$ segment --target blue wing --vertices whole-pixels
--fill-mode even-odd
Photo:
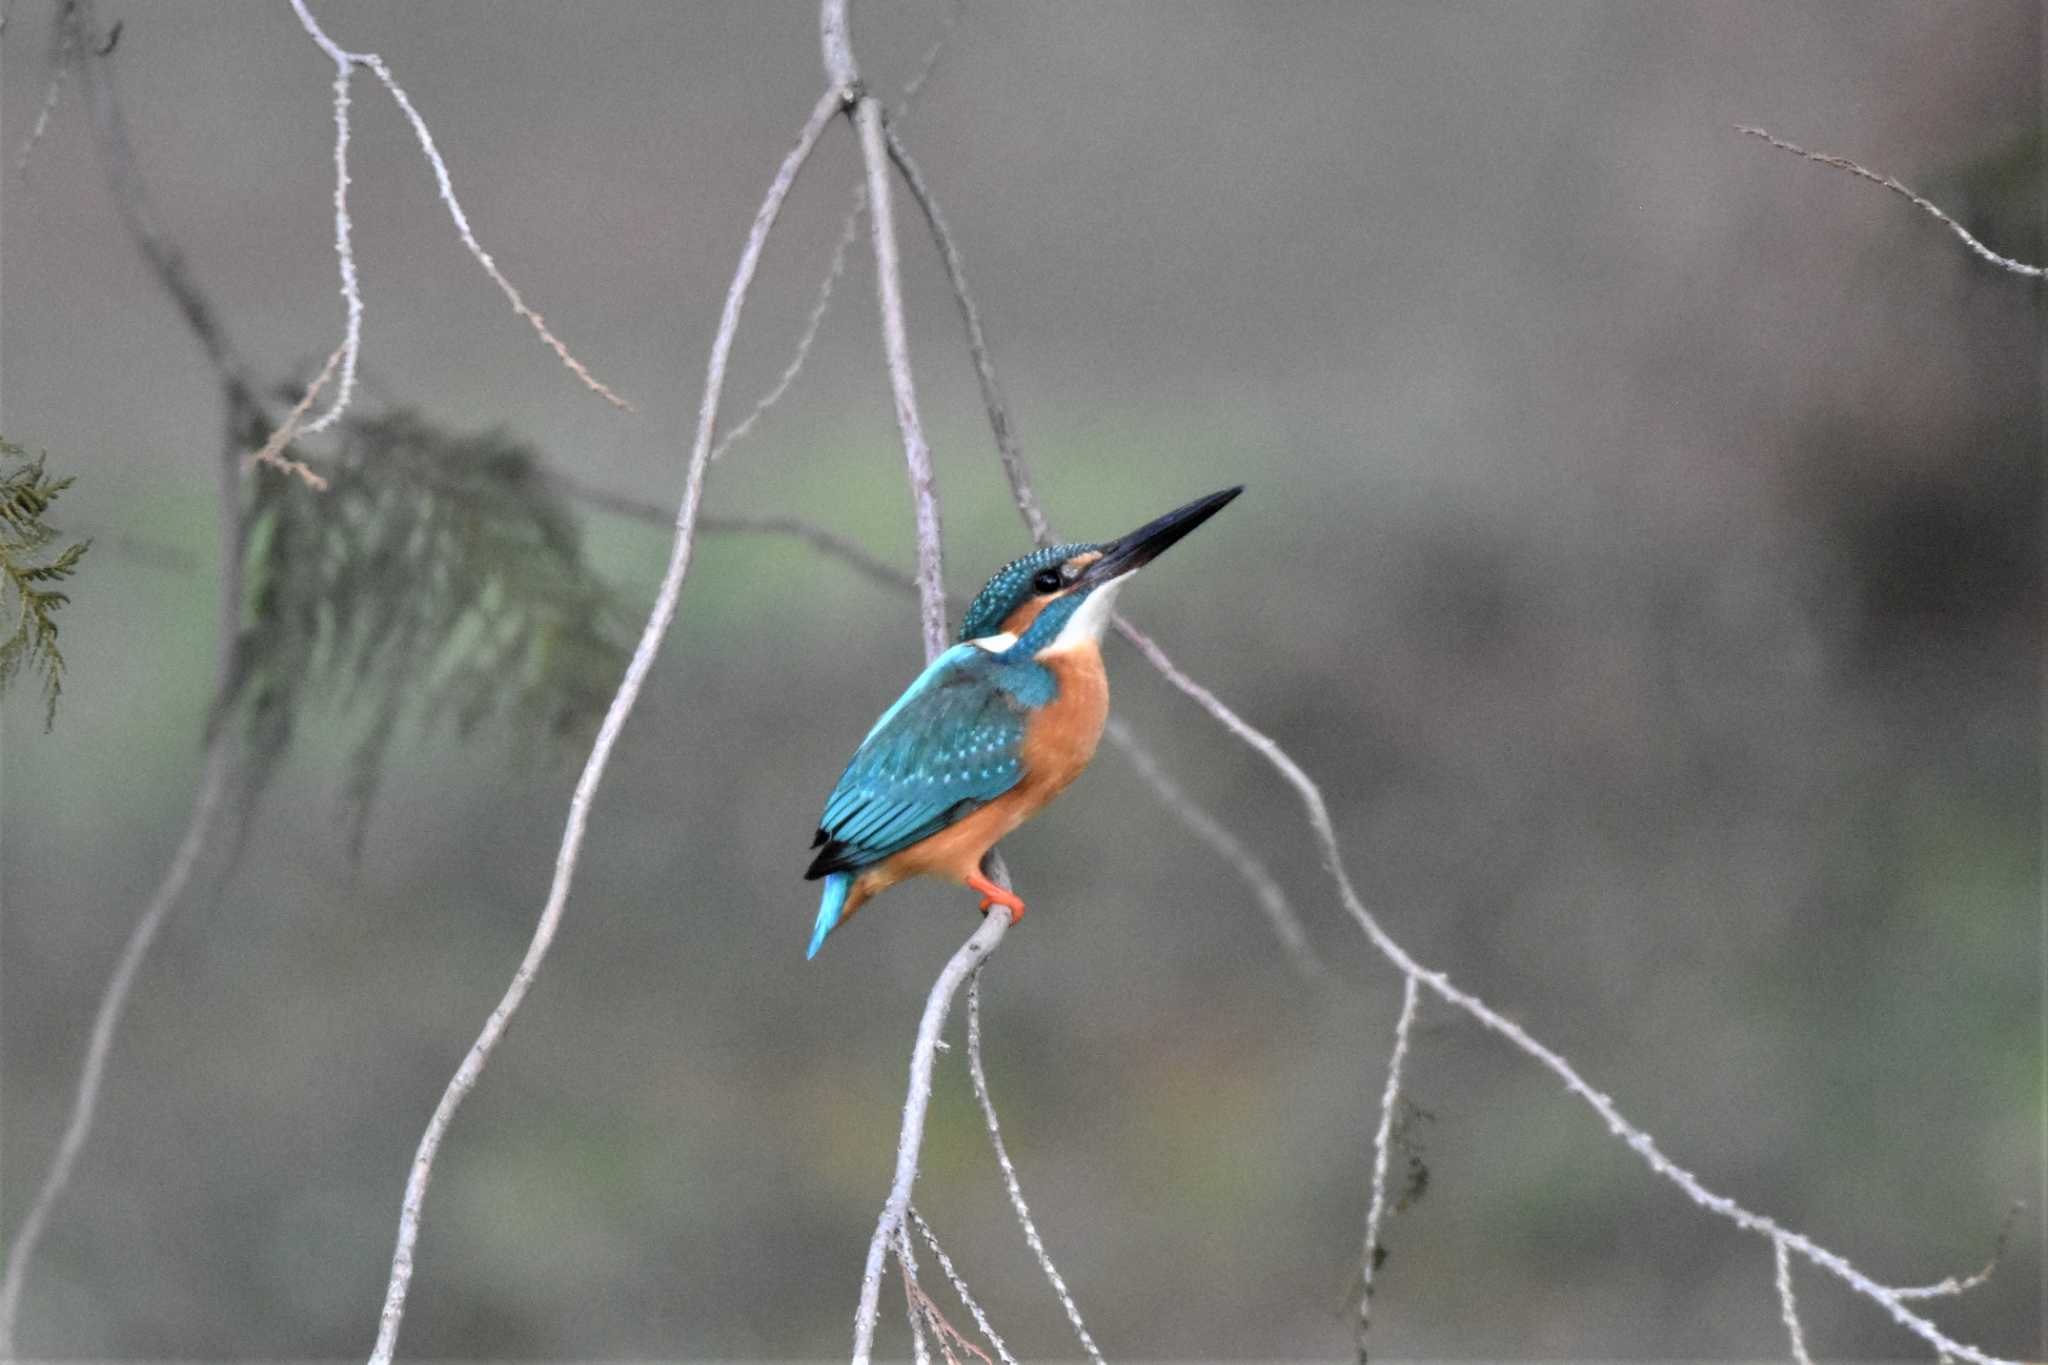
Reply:
[[[941,654],[879,720],[859,748],[828,799],[814,845],[820,849],[805,876],[811,878],[866,867],[941,830],[1015,786],[1023,776],[1021,753],[1027,709],[1008,684],[1011,667],[974,645],[962,643]]]

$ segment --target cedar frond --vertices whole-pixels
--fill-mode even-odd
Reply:
[[[57,498],[74,480],[46,475],[44,454],[30,460],[21,448],[0,439],[0,620],[13,622],[11,630],[0,641],[0,688],[6,687],[23,669],[40,673],[45,701],[45,731],[53,726],[66,663],[59,649],[55,613],[70,601],[67,593],[53,586],[72,577],[91,542],[73,542],[49,555],[48,548],[62,537],[44,518]]]
[[[502,432],[454,433],[403,410],[342,421],[340,451],[320,466],[326,488],[258,468],[244,551],[250,591],[231,681],[215,723],[234,712],[248,737],[246,799],[253,803],[285,754],[308,707],[320,702],[370,716],[351,754],[345,788],[352,847],[358,852],[392,741],[408,716],[423,730],[445,725],[464,736],[494,717],[509,720],[520,739],[573,742],[594,730],[626,661],[623,622],[613,591],[596,577],[583,554],[578,526],[543,478],[535,451]]]

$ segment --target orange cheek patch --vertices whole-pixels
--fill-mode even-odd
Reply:
[[[1053,598],[1031,598],[1015,608],[1002,624],[1002,631],[1021,637],[1030,627],[1047,604]]]

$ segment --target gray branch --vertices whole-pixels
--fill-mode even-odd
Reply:
[[[1271,764],[1298,795],[1342,904],[1375,949],[1409,980],[1419,982],[1557,1076],[1659,1175],[1677,1185],[1695,1204],[1804,1257],[1878,1305],[1896,1322],[1951,1357],[1982,1363],[1996,1358],[1947,1336],[1932,1321],[1905,1306],[1913,1292],[1880,1284],[1837,1253],[1705,1187],[1693,1173],[1669,1159],[1648,1132],[1627,1121],[1609,1097],[1586,1081],[1569,1061],[1478,997],[1453,986],[1447,975],[1422,965],[1384,929],[1358,896],[1344,863],[1341,846],[1320,788],[1287,751],[1182,671],[1156,643],[1120,614],[1114,624],[1168,681]],[[1034,536],[1044,542],[1052,536],[1009,426],[998,385],[984,385],[990,420],[1018,510]],[[963,317],[970,319],[969,342],[978,370],[994,368],[944,219],[930,206],[929,190],[918,196],[921,179],[907,155],[896,157],[915,198],[919,197],[948,268]],[[1847,166],[1936,211],[1909,191],[1852,165]]]
[[[394,1350],[411,1278],[423,1204],[435,1156],[457,1108],[476,1083],[490,1055],[541,966],[561,920],[579,858],[589,810],[613,749],[672,621],[694,549],[696,525],[727,367],[740,315],[769,236],[790,189],[830,119],[842,105],[842,92],[833,88],[818,99],[790,152],[785,156],[757,212],[730,285],[710,353],[699,416],[670,556],[657,598],[574,791],[548,897],[523,960],[460,1067],[449,1082],[421,1138],[406,1185],[398,1233],[372,1364],[388,1365]]]
[[[183,315],[220,377],[227,414],[222,456],[216,467],[216,515],[221,567],[216,593],[212,697],[224,696],[231,677],[243,595],[241,465],[235,436],[260,417],[261,406],[217,321],[187,272],[182,256],[157,226],[145,185],[135,167],[132,147],[108,66],[112,48],[99,40],[91,0],[59,0],[56,17],[64,35],[52,50],[83,69],[97,144],[112,198],[129,237]],[[29,1265],[92,1129],[114,1039],[141,967],[166,919],[182,898],[214,832],[235,767],[235,745],[226,726],[217,726],[207,740],[201,773],[182,837],[163,875],[133,925],[99,999],[66,1126],[51,1161],[8,1250],[0,1291],[0,1358],[13,1359],[19,1307]]]
[[[1998,253],[1984,244],[1941,208],[1888,174],[1882,174],[1841,156],[1815,152],[1780,138],[1759,127],[1738,125],[1735,131],[1760,139],[1774,147],[1815,163],[1841,170],[1882,187],[1914,204],[1942,224],[1980,258],[2002,270],[2028,278],[2043,279],[2044,268],[2023,263]]]

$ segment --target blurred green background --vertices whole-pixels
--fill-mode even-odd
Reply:
[[[2012,1202],[2029,1202],[1992,1283],[1933,1312],[1958,1335],[2004,1354],[2043,1355],[2039,287],[1990,270],[1904,201],[1731,132],[1742,122],[1897,173],[2012,255],[2040,260],[2040,8],[2014,4],[974,5],[906,130],[968,254],[1040,489],[1063,532],[1102,537],[1227,482],[1251,492],[1124,595],[1125,608],[1324,784],[1358,884],[1396,937],[1558,1047],[1705,1180],[1903,1284],[1977,1268]],[[610,770],[555,954],[443,1151],[401,1350],[425,1357],[823,1357],[845,1350],[866,1237],[886,1189],[914,1020],[934,972],[976,921],[959,891],[913,885],[875,904],[808,965],[804,843],[850,747],[919,661],[911,606],[795,543],[725,537],[703,543],[671,638]],[[579,752],[510,726],[401,733],[356,861],[341,800],[364,712],[309,708],[224,887],[202,874],[142,973],[91,1141],[28,1281],[21,1347],[57,1357],[324,1358],[367,1350],[418,1131],[521,954],[543,897]],[[1116,709],[1281,875],[1328,971],[1298,975],[1241,885],[1114,754],[1005,849],[1032,913],[987,974],[990,1079],[1033,1207],[1104,1348],[1121,1358],[1345,1356],[1376,1104],[1400,986],[1337,907],[1293,798],[1262,763],[1111,643]],[[820,85],[812,6],[324,4],[336,41],[384,53],[433,126],[481,239],[578,354],[641,409],[623,417],[576,388],[462,254],[405,125],[372,82],[356,83],[353,198],[371,395],[458,430],[505,429],[564,474],[654,503],[674,503],[716,309],[754,202]],[[5,180],[2,431],[79,477],[57,520],[96,540],[63,623],[71,674],[54,734],[28,688],[6,702],[0,940],[0,1229],[12,1235],[61,1129],[97,992],[184,825],[208,705],[220,411],[213,377],[118,225],[74,81],[26,171]],[[1688,1206],[1543,1073],[1427,1002],[1411,1066],[1428,1195],[1391,1222],[1374,1339],[1386,1357],[1783,1357],[1767,1246]],[[327,63],[282,4],[107,4],[140,165],[226,327],[275,380],[313,369],[337,340]],[[908,566],[909,509],[874,332],[873,276],[857,254],[800,386],[711,476],[709,511],[807,515]],[[1076,1353],[1010,1218],[957,1052],[943,1060],[918,1202],[1020,1353]],[[945,502],[949,586],[962,593],[1027,544],[997,471],[941,274],[905,218],[913,344]],[[859,171],[839,127],[800,182],[743,331],[730,398],[744,406],[784,365]],[[1809,1270],[1800,1274],[1808,1339],[1828,1357],[1914,1357],[1919,1344]],[[914,69],[947,7],[877,0],[854,15],[869,81],[892,93]],[[32,123],[48,74],[49,6],[16,0],[0,66],[9,156]],[[637,619],[661,570],[663,533],[581,507],[588,552]]]

